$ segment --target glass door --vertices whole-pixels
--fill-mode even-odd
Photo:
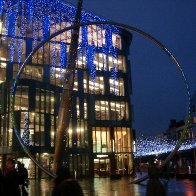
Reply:
[[[104,177],[109,176],[110,172],[110,160],[107,158],[101,158],[97,159],[94,159],[94,177]]]

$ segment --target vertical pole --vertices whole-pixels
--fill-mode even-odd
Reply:
[[[75,27],[73,30],[71,39],[70,48],[68,59],[68,62],[65,75],[64,76],[64,81],[63,92],[61,98],[60,106],[59,109],[57,127],[56,133],[55,150],[54,159],[53,172],[56,173],[61,166],[62,166],[65,148],[66,147],[67,135],[70,120],[72,104],[72,100],[73,90],[75,71],[77,55],[78,42],[79,38],[79,31],[80,27]],[[75,17],[74,25],[78,24],[80,23],[81,15],[83,0],[78,0],[76,16]]]

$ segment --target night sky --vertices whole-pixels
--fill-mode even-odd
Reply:
[[[133,95],[132,102],[134,105],[134,122],[133,127],[137,132],[141,132],[150,135],[155,135],[164,131],[167,129],[171,119],[181,120],[185,120],[187,108],[186,107],[187,103],[184,84],[174,64],[169,59],[167,55],[158,47],[153,43],[132,31],[133,39],[130,49],[131,70]],[[196,4],[196,0],[191,0],[187,1],[183,0],[166,0],[162,1],[152,0],[147,1],[141,0],[84,0],[84,9],[109,20],[126,24],[136,27],[146,32],[157,39],[169,49],[181,65],[189,82],[190,88],[192,95],[196,88]],[[64,0],[64,2],[70,3],[76,5],[77,0]]]

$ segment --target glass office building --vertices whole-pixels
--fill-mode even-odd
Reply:
[[[132,130],[131,80],[131,74],[130,63],[128,58],[129,52],[129,48],[132,38],[131,34],[125,30],[113,26],[105,25],[89,25],[80,28],[79,45],[77,53],[77,58],[74,82],[71,118],[67,138],[67,142],[65,148],[65,163],[69,164],[70,171],[79,177],[88,176],[93,177],[110,175],[112,169],[118,173],[131,173],[133,165],[132,148],[133,135]],[[13,130],[12,126],[10,110],[10,99],[12,83],[25,59],[38,44],[57,31],[73,24],[76,10],[74,6],[69,5],[56,0],[49,1],[47,0],[21,0],[17,1],[9,0],[3,0],[0,6],[1,11],[0,26],[0,117],[0,149],[2,168],[6,157],[12,156],[25,162],[30,172],[30,177],[44,176],[32,162],[24,153],[20,147]],[[69,57],[69,52],[72,30],[69,30],[62,33],[48,42],[36,52],[24,68],[19,80],[16,91],[14,108],[17,126],[19,127],[21,137],[26,145],[43,166],[49,169],[52,169],[58,113],[62,91],[64,75],[66,71],[67,60]],[[88,12],[82,11],[82,22],[105,20]]]

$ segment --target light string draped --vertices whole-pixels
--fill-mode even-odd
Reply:
[[[2,4],[3,7],[5,5],[6,6],[5,11],[5,15],[3,23],[3,28],[4,30],[3,35],[3,39],[7,39],[6,38],[8,34],[8,31],[10,19],[11,11],[11,0],[7,0],[7,1],[6,5],[5,2],[3,6]],[[4,10],[2,7],[2,12]],[[3,15],[3,12],[2,13]]]
[[[176,146],[178,141],[176,140],[163,138],[152,136],[148,136],[140,135],[136,140],[136,147],[137,151],[134,154],[135,157],[139,157],[141,156],[145,157],[146,156],[163,154],[171,152],[175,147]],[[196,140],[193,141],[189,139],[186,139],[182,144],[178,151],[181,151],[191,149],[196,147]]]
[[[52,41],[51,45],[52,49],[52,55],[51,53],[52,57],[52,62],[51,62],[52,64],[51,71],[51,75],[54,79],[55,77],[56,72],[55,74],[56,66],[56,36]],[[51,27],[53,28],[54,34],[56,31],[56,23],[55,16],[56,12],[55,14],[56,8],[54,7],[50,7],[51,11],[51,20],[52,24],[51,24],[52,26]]]
[[[0,5],[0,14],[2,14],[4,8],[5,0],[1,0]]]
[[[50,0],[31,0],[23,1],[25,0],[13,1],[9,0],[1,2],[1,13],[5,12],[5,15],[3,23],[4,25],[4,40],[7,36],[11,36],[10,48],[10,56],[11,62],[17,61],[18,64],[22,63],[21,60],[23,52],[24,43],[24,39],[28,29],[32,27],[32,49],[34,49],[40,41],[42,41],[51,35],[51,27],[53,27],[53,33],[57,32],[57,24],[60,23],[60,29],[62,20],[71,24],[73,23],[76,11],[75,7],[69,5],[56,0],[48,1]],[[82,26],[82,40],[79,45],[78,52],[79,56],[81,54],[86,55],[86,63],[90,73],[91,79],[94,84],[96,80],[96,75],[95,54],[99,51],[104,55],[110,54],[112,58],[112,67],[110,70],[114,83],[114,90],[115,88],[115,82],[117,79],[117,70],[116,61],[117,49],[113,46],[112,39],[112,32],[116,31],[118,28],[108,25],[106,27],[106,34],[104,39],[106,40],[106,44],[101,46],[97,43],[101,38],[100,34],[98,31],[102,31],[101,25],[97,28],[97,39],[98,40],[94,39],[95,31],[94,29],[89,31],[87,26]],[[59,77],[59,74],[56,74],[57,63],[59,62],[60,66],[60,79],[66,64],[63,68],[63,63],[67,64],[65,60],[67,54],[63,55],[65,50],[66,52],[67,44],[60,44],[60,49],[64,50],[60,52],[60,58],[58,55],[57,45],[59,45],[55,37],[51,42],[51,77]],[[82,11],[82,18],[81,22],[96,21],[100,21],[104,19],[86,12]],[[103,57],[104,70],[107,70],[105,65],[108,65],[107,59]],[[92,43],[88,43],[88,35],[91,34],[92,38]],[[38,56],[36,53],[33,57],[36,63]],[[17,50],[17,59],[14,59],[15,53]],[[15,40],[16,36],[19,36],[18,42]],[[42,47],[39,52],[43,51]],[[86,52],[84,52],[84,48],[86,48]],[[19,34],[17,35],[18,30],[19,30]],[[5,5],[7,7],[4,9]]]
[[[105,50],[106,54],[109,54],[109,60],[108,64],[109,63],[111,62],[112,66],[111,67],[111,76],[113,80],[113,84],[114,94],[117,95],[116,85],[117,81],[117,55],[116,40],[114,40],[114,46],[113,43],[112,29],[111,26],[108,25],[106,31],[106,46]]]
[[[22,139],[25,145],[25,146],[29,146],[31,143],[30,135],[29,124],[29,116],[28,112],[24,112],[24,130],[22,135]]]
[[[10,19],[11,23],[10,21],[11,35],[10,50],[10,62],[14,62],[14,58],[16,49],[17,41],[16,37],[17,35],[17,22],[19,14],[18,11],[19,13],[19,1],[17,4],[13,6],[13,9],[11,9]]]
[[[88,45],[87,48],[86,53],[86,57],[88,68],[90,71],[91,81],[92,79],[93,85],[95,85],[96,77],[96,67],[94,63],[94,59],[95,47],[94,42],[92,45]]]
[[[23,48],[23,41],[26,35],[26,23],[25,8],[25,2],[22,0],[20,0],[19,3],[19,7],[21,7],[21,18],[19,26],[20,24],[20,38],[18,42],[18,62],[20,65],[22,56]]]

